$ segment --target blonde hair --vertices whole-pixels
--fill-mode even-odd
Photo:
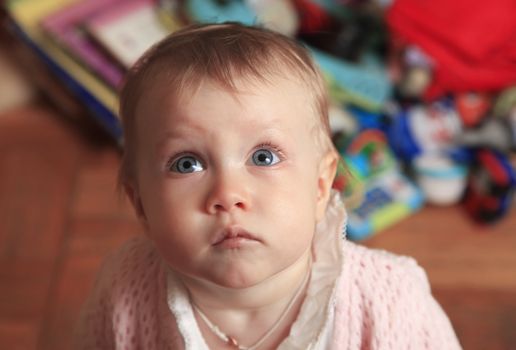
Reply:
[[[134,181],[135,150],[137,145],[136,112],[139,102],[151,84],[167,83],[167,92],[177,101],[182,95],[198,88],[203,80],[210,79],[233,92],[237,92],[235,81],[239,79],[266,82],[269,77],[282,75],[288,78],[293,74],[303,83],[307,85],[307,91],[312,99],[315,114],[319,116],[317,131],[326,147],[332,147],[328,117],[328,99],[325,83],[321,73],[309,54],[308,50],[294,40],[283,35],[263,28],[246,26],[236,23],[193,25],[173,33],[147,51],[136,63],[128,73],[120,97],[120,114],[123,126],[125,147],[119,174],[119,184]]]

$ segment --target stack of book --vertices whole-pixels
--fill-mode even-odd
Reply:
[[[5,4],[10,19],[9,23],[15,34],[25,42],[67,90],[85,106],[93,117],[117,140],[121,143],[122,131],[117,115],[118,91],[127,70],[145,50],[179,26],[175,21],[162,22],[156,3],[151,0],[10,0]]]

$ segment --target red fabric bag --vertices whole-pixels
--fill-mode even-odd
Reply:
[[[406,41],[417,45],[432,58],[435,64],[434,79],[427,93],[427,98],[433,98],[448,92],[485,91],[497,91],[511,85],[516,85],[516,0],[471,1],[467,0],[396,0],[387,12],[387,21],[392,33]]]

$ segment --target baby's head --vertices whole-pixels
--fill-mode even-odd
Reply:
[[[140,101],[156,93],[165,93],[156,91],[158,85],[166,86],[166,98],[170,99],[170,103],[178,103],[183,98],[190,96],[204,81],[211,81],[230,92],[239,92],[238,83],[263,84],[274,84],[274,78],[281,77],[301,86],[313,110],[313,121],[314,134],[318,149],[323,153],[333,148],[328,117],[328,98],[324,80],[321,73],[306,49],[291,39],[265,29],[227,23],[216,25],[198,25],[176,32],[149,50],[135,65],[129,75],[121,95],[120,112],[124,127],[125,150],[121,172],[121,182],[133,182],[136,163],[135,154],[138,142],[136,114],[138,105]],[[147,119],[151,117],[143,115],[138,118]]]
[[[336,167],[337,155],[331,142],[328,120],[327,94],[322,76],[306,50],[293,40],[268,30],[227,23],[190,27],[172,34],[147,52],[131,70],[121,95],[120,111],[124,128],[125,150],[119,178],[126,189],[147,232],[171,267],[183,275],[207,280],[221,285],[238,288],[255,284],[291,266],[308,255],[316,223],[323,217]]]

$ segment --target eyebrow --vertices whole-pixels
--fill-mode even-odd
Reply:
[[[176,128],[172,129],[174,130],[169,130],[164,133],[164,134],[160,136],[159,140],[156,143],[154,147],[154,151],[156,154],[160,154],[165,146],[166,145],[173,141],[182,139],[185,135],[189,133],[190,131],[186,131],[179,130]],[[195,130],[199,128],[183,128],[186,129]]]
[[[206,133],[208,130],[201,125],[194,124],[190,122],[186,123],[180,123],[180,125],[167,130],[162,134],[161,134],[157,143],[156,144],[157,147],[161,146],[165,143],[171,140],[183,138],[186,136],[194,134],[199,134]]]
[[[189,123],[186,125],[184,124],[180,126],[167,131],[164,135],[163,140],[171,138],[175,138],[185,136],[183,135],[188,134],[192,131],[195,133],[205,133],[210,132],[210,129],[206,129],[203,125],[198,125]],[[266,132],[264,133],[270,132],[275,133],[284,131],[276,126],[281,118],[275,117],[268,120],[264,123],[260,121],[258,123],[251,121],[247,123],[251,130],[260,130]],[[252,118],[256,120],[260,118]]]
[[[198,134],[206,132],[206,129],[201,126],[197,125],[189,125],[187,126],[183,126],[175,127],[172,129],[165,132],[162,138],[162,140],[166,140],[171,139],[183,137],[183,136],[191,134],[192,132]]]

